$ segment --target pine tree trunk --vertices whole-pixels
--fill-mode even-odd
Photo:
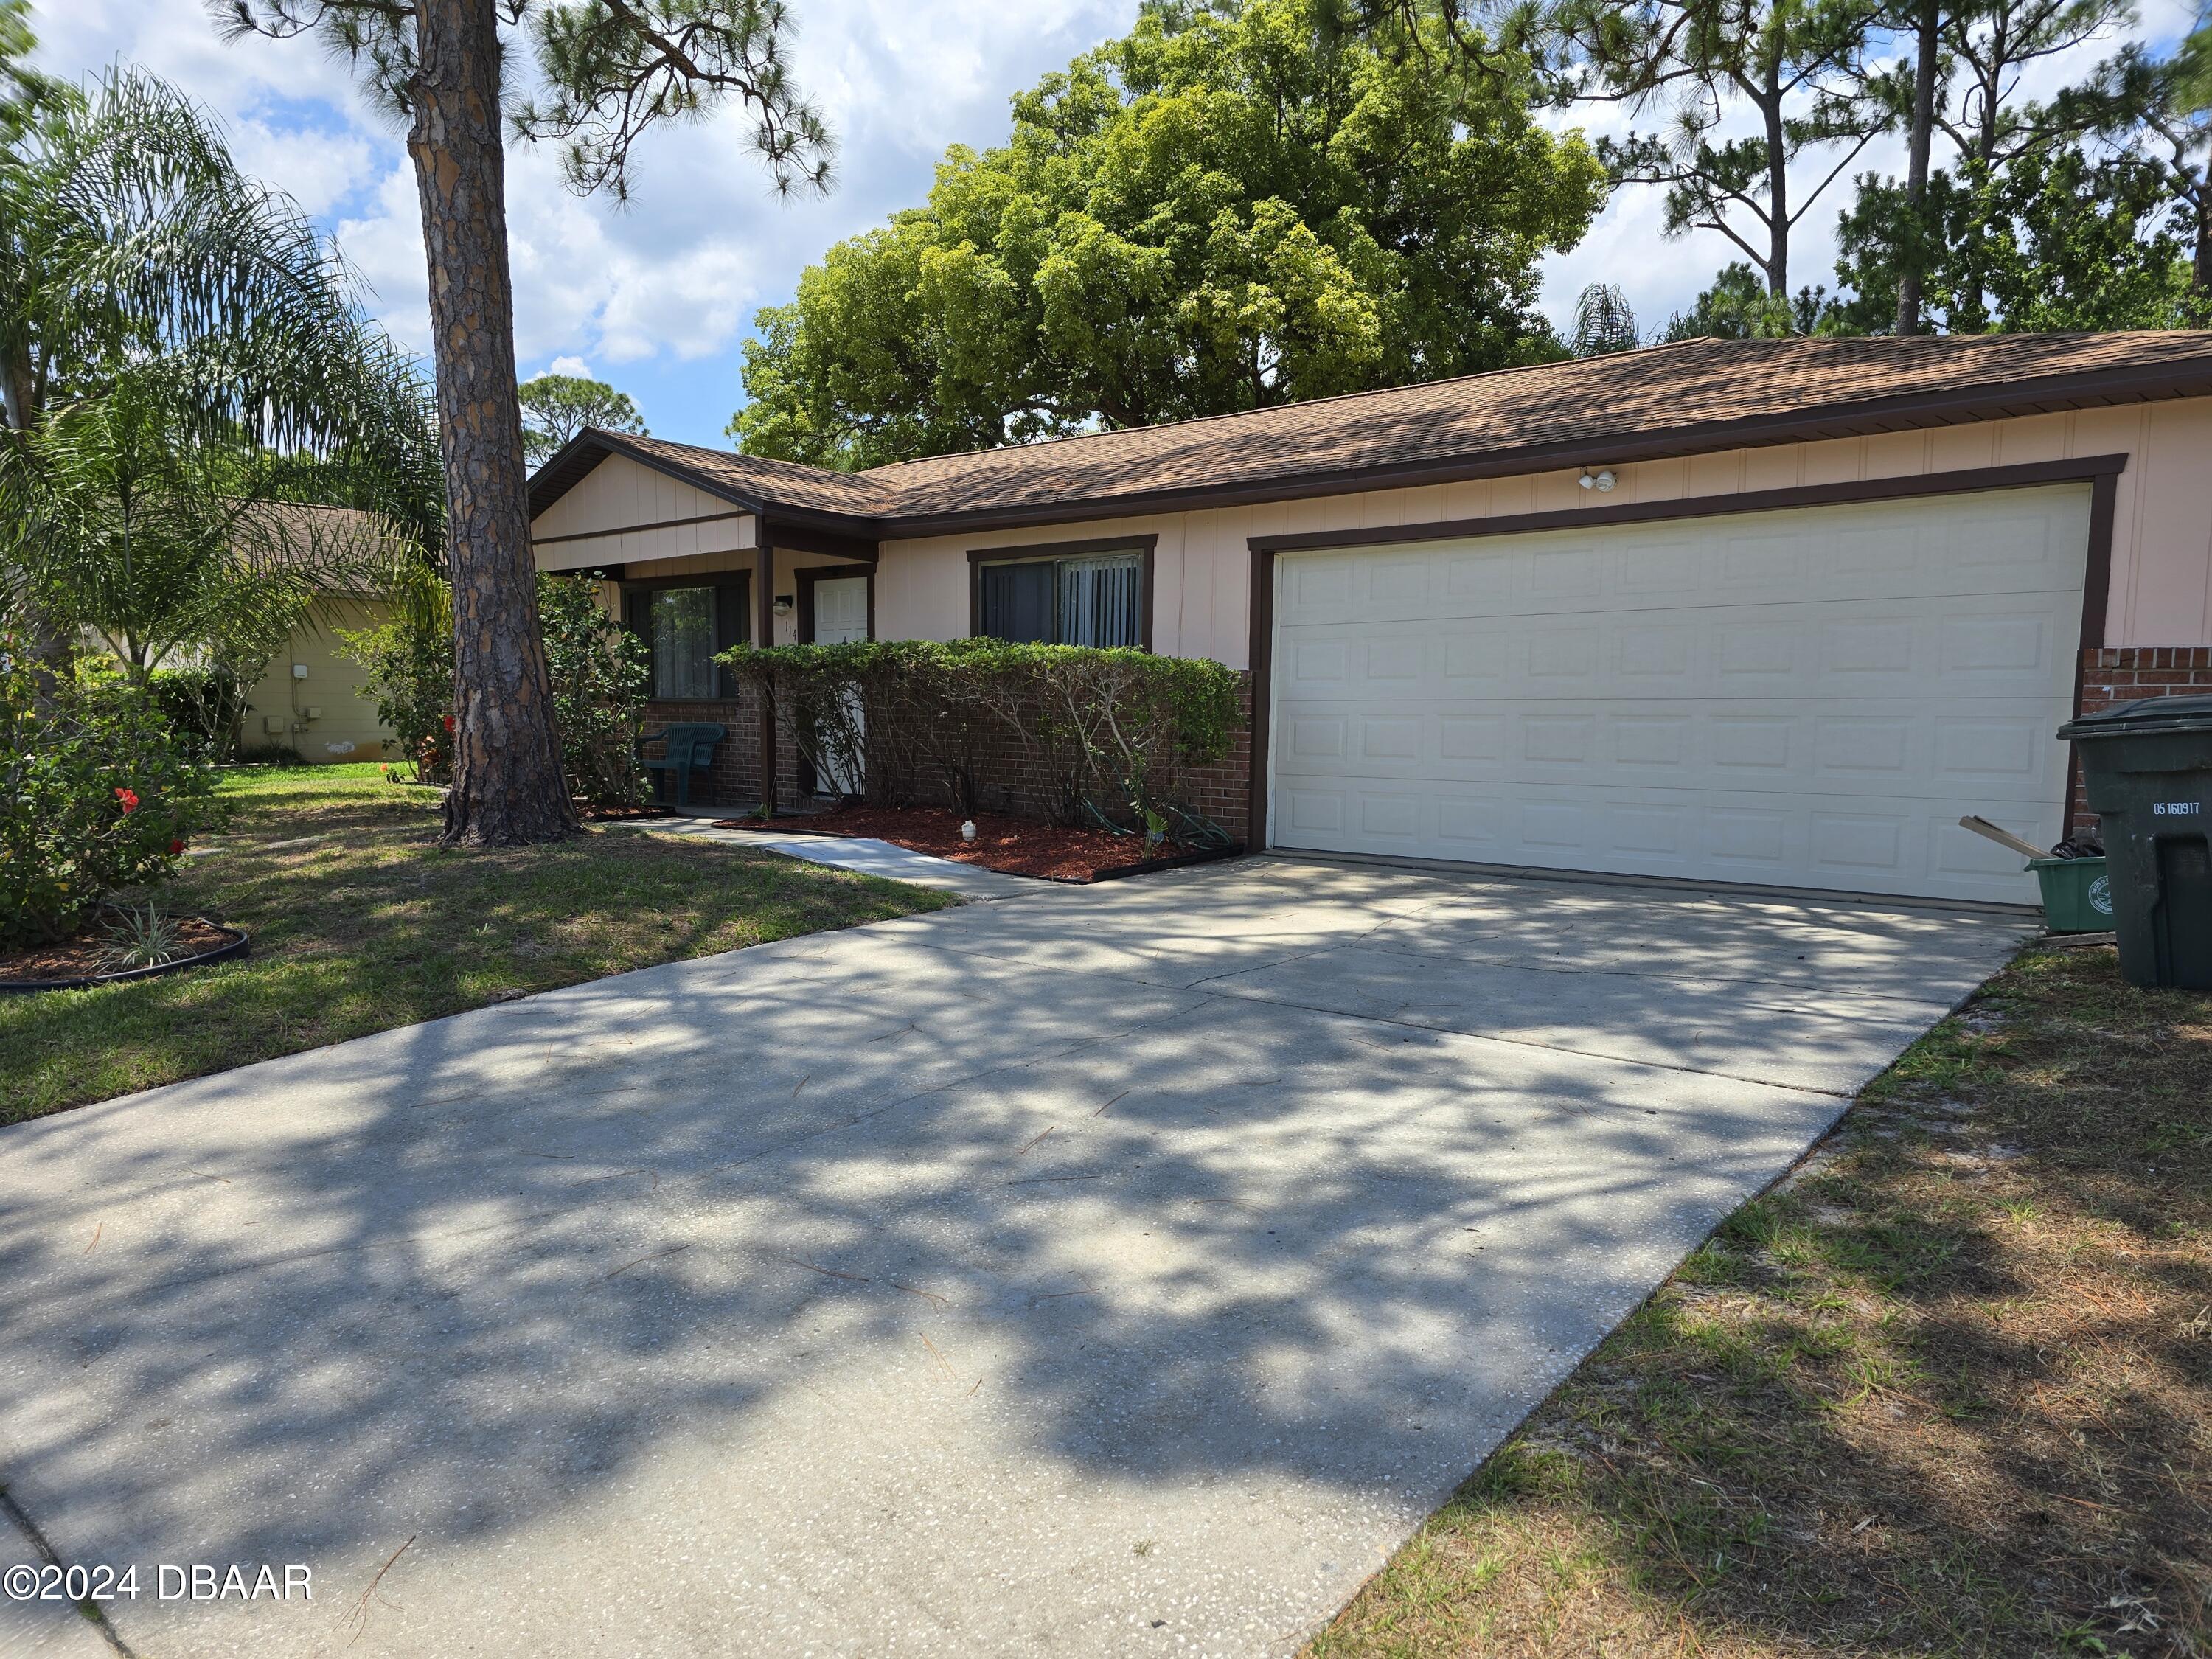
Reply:
[[[2191,286],[2200,300],[2212,294],[2212,161],[2208,161],[2204,175],[2197,184],[2193,205],[2197,222],[2191,273]]]
[[[24,618],[32,657],[34,700],[42,709],[52,702],[59,680],[70,672],[71,647],[69,635],[33,586],[19,595],[19,609]],[[26,434],[33,430],[39,416],[36,381],[27,346],[7,352],[0,366],[0,422]]]
[[[1790,229],[1787,175],[1788,155],[1778,72],[1774,65],[1769,65],[1761,103],[1767,144],[1769,256],[1765,271],[1770,295],[1787,301],[1789,289],[1789,246]]]
[[[456,733],[443,839],[447,845],[515,845],[560,840],[578,827],[563,775],[537,608],[514,351],[513,297],[507,244],[496,0],[416,0],[418,54],[409,147],[417,179],[427,252],[455,627]]]
[[[1917,23],[1917,54],[1909,147],[1907,195],[1912,213],[1911,236],[1899,280],[1894,331],[1900,337],[1919,332],[1927,231],[1923,220],[1929,170],[1939,40],[1938,0],[1923,0]]]

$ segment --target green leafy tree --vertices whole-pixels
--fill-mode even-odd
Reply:
[[[1938,171],[1917,214],[1894,188],[1865,187],[1841,226],[1838,274],[1859,296],[1842,307],[1846,325],[1886,327],[1899,276],[1899,222],[1918,218],[1932,252],[1922,267],[1924,325],[1946,332],[2163,328],[2188,325],[2196,313],[2187,247],[2173,228],[2169,178],[2155,160],[2130,151],[2097,156],[2080,145],[2028,149],[1990,173],[1973,168],[1965,181]]]
[[[1894,271],[1894,310],[1888,325],[1899,334],[1920,331],[1922,289],[1928,269],[1950,252],[1938,228],[1933,198],[1952,187],[1931,182],[1938,142],[1948,145],[1952,180],[1990,179],[2020,156],[2077,138],[2098,124],[2099,110],[2076,89],[2042,100],[2022,96],[2023,82],[2039,63],[2075,51],[2113,30],[2131,15],[2128,0],[1898,0],[1883,21],[1911,50],[1895,65],[1869,76],[1863,100],[1907,135],[1906,179],[1863,178],[1852,214],[1863,226],[1886,222]],[[1863,320],[1872,319],[1873,303],[1868,299],[1856,308]]]
[[[1737,339],[1782,337],[1819,331],[1831,318],[1824,289],[1804,288],[1794,300],[1769,293],[1762,276],[1751,264],[1738,261],[1723,267],[1686,313],[1675,313],[1660,335],[1668,342],[1705,337]]]
[[[2212,10],[2200,10],[2196,27],[2173,52],[2160,59],[2138,43],[2124,49],[2103,68],[2082,100],[2096,112],[2104,135],[2154,159],[2166,179],[2177,232],[2190,244],[2191,285],[2198,316],[2212,311]]]
[[[549,374],[522,383],[519,388],[526,458],[532,467],[541,465],[586,428],[641,434],[648,431],[631,399],[605,382],[582,377]]]
[[[749,453],[851,467],[1073,432],[1186,418],[1532,361],[1560,349],[1534,307],[1540,257],[1577,243],[1603,202],[1603,172],[1579,135],[1552,136],[1530,118],[1528,79],[1467,73],[1431,22],[1394,40],[1334,33],[1312,0],[1148,6],[1128,36],[1088,53],[1015,99],[1010,143],[981,153],[957,147],[942,161],[927,204],[836,246],[802,276],[793,303],[763,311],[745,353],[748,402],[729,430]]]
[[[520,412],[514,370],[513,295],[504,201],[503,123],[526,139],[557,143],[572,189],[629,196],[635,143],[658,124],[696,118],[734,100],[754,115],[750,143],[781,187],[827,185],[832,146],[821,118],[798,93],[784,55],[793,21],[781,0],[210,0],[229,34],[311,35],[352,63],[376,106],[405,123],[424,229],[447,502],[447,556],[453,580],[458,723],[453,782],[446,801],[445,841],[458,845],[521,844],[562,838],[577,827],[565,780],[536,601]]]
[[[8,604],[33,635],[50,679],[76,635],[88,629],[111,647],[135,680],[187,656],[250,680],[337,578],[434,542],[441,518],[435,454],[427,404],[413,368],[361,313],[353,278],[292,203],[239,173],[209,118],[175,89],[143,74],[118,70],[84,87],[40,82],[0,158],[0,560]],[[339,549],[316,504],[356,509],[347,522],[376,526]]]

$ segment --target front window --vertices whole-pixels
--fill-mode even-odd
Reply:
[[[706,700],[715,696],[717,666],[713,659],[715,651],[715,591],[710,586],[656,589],[651,595],[651,633],[654,697],[665,700]]]
[[[1046,559],[982,566],[979,571],[981,631],[987,636],[1018,642],[1056,643],[1094,647],[1137,647],[1142,644],[1142,556],[1136,552],[1113,552],[1054,560]]]

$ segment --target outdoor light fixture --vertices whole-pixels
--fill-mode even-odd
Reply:
[[[1615,473],[1609,468],[1593,473],[1585,469],[1578,478],[1579,486],[1584,489],[1595,489],[1601,493],[1612,491],[1617,481]]]
[[[773,607],[775,614],[781,617],[789,616],[794,609],[795,602],[793,596],[788,595],[779,595],[774,599]]]

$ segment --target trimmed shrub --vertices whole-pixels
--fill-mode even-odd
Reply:
[[[980,760],[992,738],[1010,738],[1037,787],[1043,816],[1058,825],[1079,825],[1094,814],[1118,822],[1161,823],[1176,767],[1219,761],[1235,736],[1239,716],[1236,675],[1217,661],[1158,656],[1134,649],[1100,649],[970,639],[943,643],[910,641],[733,649],[720,659],[775,708],[814,773],[877,805],[911,805],[927,778],[961,811],[976,811]]]
[[[598,583],[585,578],[541,574],[538,583],[541,625],[566,775],[572,795],[594,806],[635,805],[646,799],[649,784],[636,752],[650,678],[650,651],[641,639],[618,624],[599,602]]]
[[[216,823],[215,769],[202,743],[181,736],[153,697],[105,668],[58,682],[41,701],[27,641],[0,634],[0,946],[18,947],[52,942],[77,932],[112,894],[165,881],[193,835]]]

